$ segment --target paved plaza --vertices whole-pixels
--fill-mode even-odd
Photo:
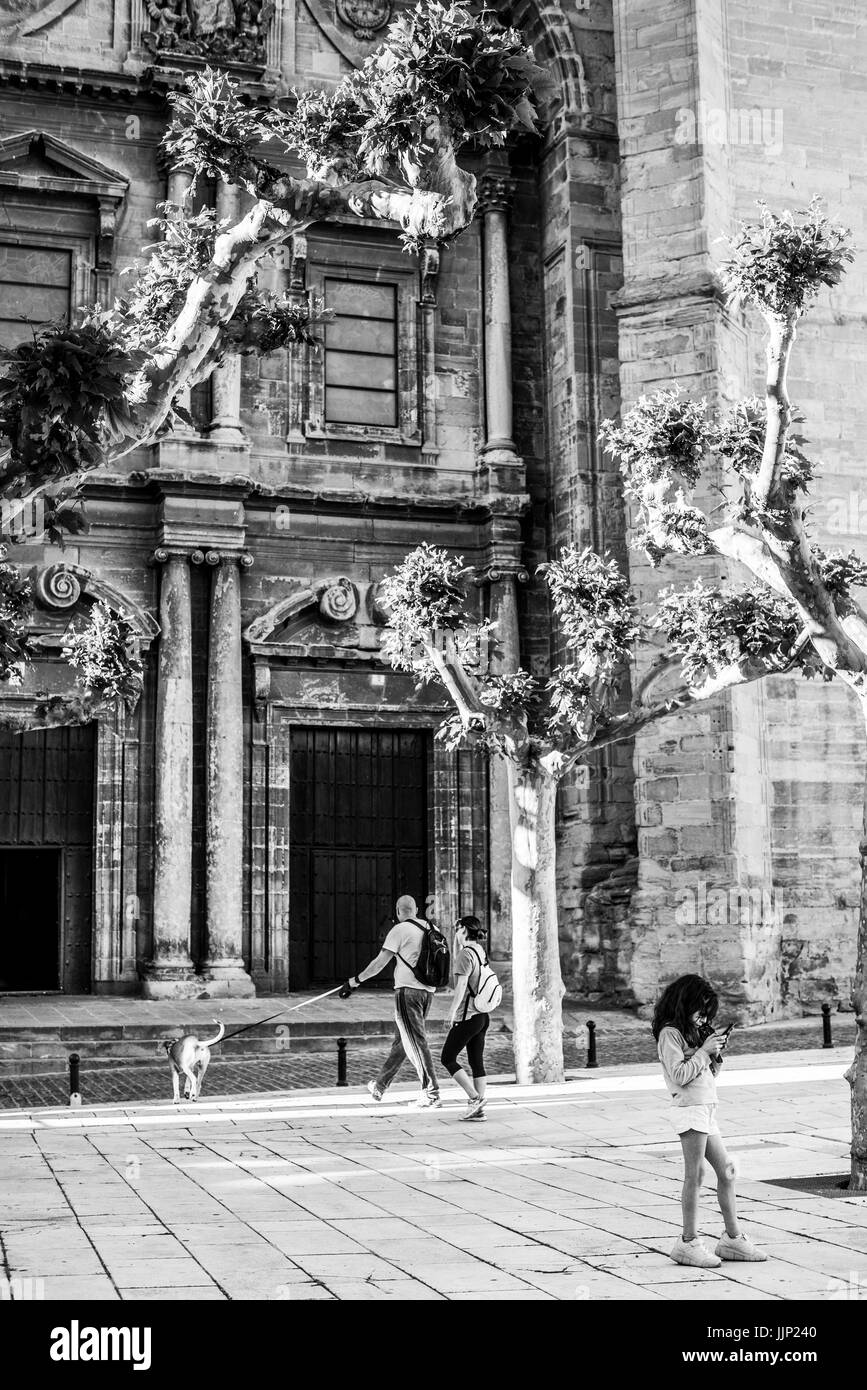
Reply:
[[[161,1102],[0,1114],[0,1187],[5,1191],[1,1257],[12,1298],[111,1299],[355,1300],[840,1299],[867,1297],[867,1200],[854,1196],[824,1197],[774,1185],[771,1180],[845,1174],[848,1164],[848,1088],[842,1077],[852,1054],[842,1049],[731,1059],[720,1080],[722,1129],[739,1164],[743,1222],[772,1258],[764,1265],[728,1264],[713,1272],[680,1268],[665,1257],[679,1226],[680,1147],[666,1117],[666,1099],[657,1067],[607,1068],[552,1088],[493,1084],[487,1123],[460,1123],[457,1094],[438,1112],[409,1109],[415,1091],[403,1085],[378,1106],[355,1088],[223,1100],[209,1095],[197,1106]],[[710,1184],[703,1197],[701,1230],[714,1240],[721,1226]]]

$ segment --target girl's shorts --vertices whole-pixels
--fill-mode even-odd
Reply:
[[[709,1135],[721,1135],[716,1118],[717,1104],[704,1104],[691,1106],[674,1106],[669,1112],[675,1131],[680,1134],[690,1130],[694,1130]]]

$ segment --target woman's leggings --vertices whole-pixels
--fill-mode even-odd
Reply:
[[[482,1077],[486,1075],[484,1064],[484,1052],[485,1038],[489,1023],[489,1014],[471,1014],[465,1020],[455,1023],[448,1032],[442,1051],[441,1060],[443,1065],[452,1077],[461,1068],[457,1058],[462,1049],[466,1048],[470,1074],[474,1077]]]

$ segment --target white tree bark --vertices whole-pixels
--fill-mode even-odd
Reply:
[[[517,1079],[520,1084],[563,1082],[564,1078],[561,1001],[564,991],[560,966],[556,882],[556,803],[557,781],[533,765],[520,767],[509,760],[510,815],[513,852],[512,881],[512,957],[514,1028],[513,1041]]]

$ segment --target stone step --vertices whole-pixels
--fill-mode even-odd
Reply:
[[[185,1030],[209,1037],[214,1031],[213,1023],[204,1027],[200,1021],[197,1025],[147,1023],[0,1028],[0,1078],[60,1074],[68,1071],[68,1057],[77,1052],[83,1069],[152,1063],[165,1055],[161,1040],[179,1037]],[[290,1053],[336,1051],[337,1038],[344,1037],[351,1047],[380,1048],[389,1046],[393,1033],[391,1017],[356,1019],[345,1017],[338,1019],[276,1022],[244,1031],[236,1036],[228,1036],[212,1047],[212,1057],[230,1057],[236,1060],[277,1059]],[[441,1043],[446,1030],[445,1019],[428,1020],[428,1035]],[[495,1030],[502,1031],[505,1025],[500,1020]]]

